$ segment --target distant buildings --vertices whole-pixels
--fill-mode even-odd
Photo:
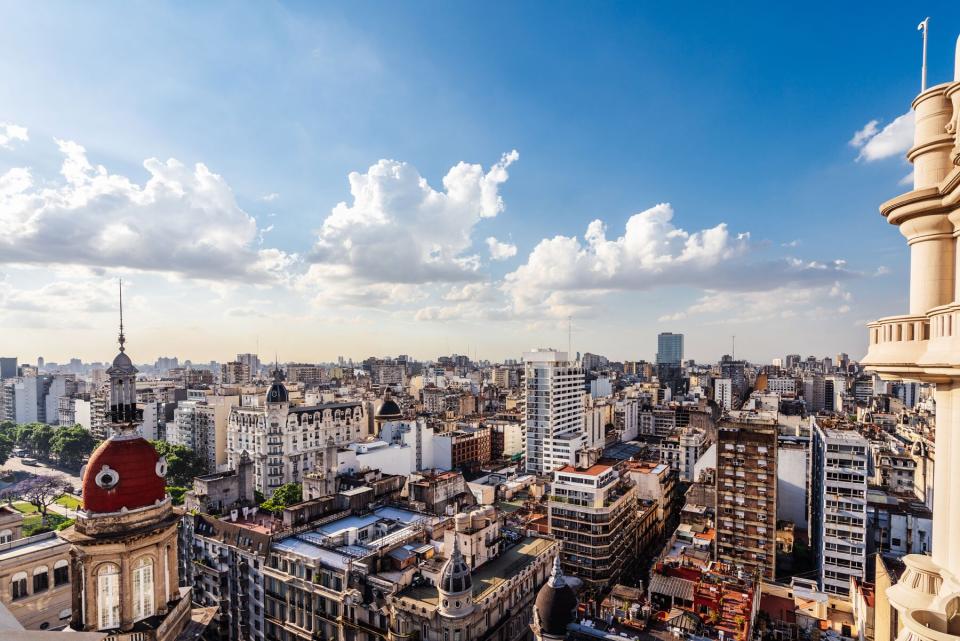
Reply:
[[[361,402],[325,403],[314,405],[292,405],[278,371],[262,406],[233,406],[227,424],[226,452],[229,467],[234,470],[242,453],[247,452],[254,462],[255,488],[267,497],[283,484],[300,481],[305,473],[323,465],[323,454],[330,442],[336,446],[343,446],[360,440],[367,432],[367,419]]]

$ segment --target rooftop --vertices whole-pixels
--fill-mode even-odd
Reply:
[[[535,537],[526,537],[515,545],[508,548],[497,557],[483,565],[471,574],[473,585],[473,597],[480,600],[487,592],[496,588],[531,563],[555,542],[550,539]],[[427,585],[416,587],[410,587],[399,593],[398,597],[419,601],[433,607],[438,606],[438,595],[436,586]]]
[[[586,469],[579,469],[571,465],[567,465],[556,470],[556,472],[561,473],[576,474],[594,476],[598,476],[613,468],[609,465],[597,463]]]
[[[0,545],[0,562],[12,558],[19,557],[23,555],[46,550],[60,546],[69,546],[68,542],[61,539],[54,531],[16,540]]]

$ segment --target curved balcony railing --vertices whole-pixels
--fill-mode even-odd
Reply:
[[[927,349],[930,338],[930,320],[927,315],[917,316],[905,315],[884,318],[868,324],[869,340],[869,347],[867,355],[862,361],[864,365],[881,372],[888,370],[892,373],[896,371],[902,375],[902,370],[912,370],[917,368]]]

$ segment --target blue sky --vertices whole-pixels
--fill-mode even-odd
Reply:
[[[251,349],[302,360],[401,353],[427,357],[452,351],[500,360],[539,343],[566,346],[567,316],[573,316],[574,348],[621,358],[653,358],[658,330],[685,331],[689,356],[707,361],[724,353],[735,333],[739,354],[760,361],[788,352],[861,355],[865,348],[865,320],[906,311],[907,249],[900,235],[877,215],[877,204],[906,190],[901,126],[872,139],[906,111],[919,86],[920,40],[915,24],[930,15],[930,84],[950,80],[960,9],[955,3],[874,3],[868,6],[738,4],[735,10],[711,4],[569,3],[115,3],[8,4],[0,29],[0,122],[17,127],[0,148],[0,172],[9,186],[0,217],[14,231],[0,247],[0,349],[28,359],[107,358],[112,350],[114,277],[128,281],[131,352],[145,361],[163,353],[218,361]],[[860,148],[849,142],[863,130]]]

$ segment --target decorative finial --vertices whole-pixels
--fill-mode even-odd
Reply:
[[[925,91],[927,87],[927,49],[928,29],[929,17],[928,17],[918,24],[917,29],[918,31],[922,31],[922,62],[921,85],[921,92]]]
[[[120,352],[125,352],[124,342],[125,344],[125,338],[123,328],[123,321],[122,298],[122,279],[119,279],[119,312],[120,318],[118,342],[119,342],[119,348]]]
[[[555,588],[564,587],[566,584],[561,565],[559,553],[555,556],[552,570],[548,582],[550,586]]]

